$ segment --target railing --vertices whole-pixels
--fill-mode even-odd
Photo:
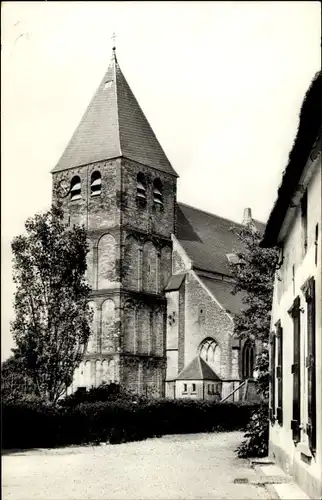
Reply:
[[[221,402],[224,402],[232,396],[233,394],[244,386],[245,386],[245,388],[243,396],[243,402],[246,398],[248,385],[248,379],[246,379],[236,388],[228,395],[223,399],[222,398]]]

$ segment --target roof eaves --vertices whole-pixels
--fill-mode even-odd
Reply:
[[[117,87],[118,85],[116,71],[116,65],[118,65],[115,52],[113,52],[113,73],[115,85],[114,86],[116,105],[116,111],[118,139],[118,144],[120,156],[122,156],[122,152],[120,134],[119,114],[118,97],[118,91]]]
[[[291,150],[289,156],[289,160],[283,174],[277,197],[269,217],[262,240],[259,245],[262,247],[271,247],[276,246],[279,233],[291,201],[293,194],[300,179],[304,168],[311,153],[313,144],[321,137],[321,72],[317,72],[310,86],[305,95],[301,108],[297,133]]]

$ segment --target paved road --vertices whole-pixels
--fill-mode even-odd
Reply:
[[[248,461],[236,458],[234,450],[242,438],[242,434],[238,432],[230,433],[165,436],[159,439],[150,439],[145,441],[118,445],[104,445],[92,447],[75,447],[51,450],[36,450],[5,455],[2,461],[2,491],[4,500],[37,499],[61,500],[70,499],[76,500],[91,499],[121,500],[224,499],[269,499],[265,487],[252,484],[234,484],[234,478],[255,478],[255,473],[249,466]]]

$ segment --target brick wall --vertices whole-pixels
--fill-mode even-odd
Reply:
[[[162,292],[171,274],[171,254],[172,250],[171,235],[174,231],[174,221],[176,190],[176,178],[124,159],[116,159],[57,173],[53,177],[53,185],[64,179],[70,184],[74,176],[79,176],[81,183],[81,198],[73,201],[69,193],[62,201],[67,220],[70,224],[84,224],[87,230],[89,250],[87,257],[86,278],[92,289],[90,305],[94,312],[91,335],[85,359],[75,374],[73,386],[78,385],[89,387],[107,379],[118,381],[143,392],[156,387],[159,394],[163,391],[165,344],[165,304],[160,304]],[[137,203],[137,176],[140,172],[145,175],[146,203],[143,207]],[[155,179],[160,179],[163,202],[161,209],[153,201],[153,187]],[[101,176],[101,191],[99,195],[91,195],[91,175],[98,171]],[[129,295],[139,291],[141,296],[132,296],[132,306],[127,305]],[[144,299],[146,293],[150,300]],[[144,356],[149,358],[146,362]]]
[[[72,201],[69,194],[63,199],[63,206],[70,219],[70,223],[84,224],[87,229],[92,230],[98,230],[120,225],[120,205],[119,200],[120,196],[121,164],[120,160],[116,159],[73,169],[53,174],[53,197],[54,195],[54,186],[64,178],[69,184],[75,175],[79,176],[81,181],[81,199]],[[91,196],[91,176],[94,171],[100,172],[101,176],[101,192],[100,196]]]
[[[233,377],[232,364],[232,343],[233,323],[227,314],[214,300],[196,277],[193,271],[186,275],[185,300],[185,334],[184,357],[184,364],[187,365],[197,355],[199,346],[203,340],[209,337],[215,340],[218,346],[220,354],[216,357],[218,365],[215,370],[220,377],[224,379],[230,379]],[[201,310],[203,311],[201,318]]]
[[[146,233],[160,235],[169,238],[174,231],[174,217],[176,194],[176,178],[168,174],[163,173],[150,168],[130,161],[122,158],[122,204],[123,208],[122,215],[122,225],[126,227],[135,225],[136,229]],[[147,200],[146,205],[142,207],[138,206],[136,198],[137,190],[137,175],[140,173],[145,176],[146,184],[146,196]],[[160,179],[162,184],[163,200],[163,211],[155,209],[153,202],[153,183],[155,179]]]
[[[181,246],[179,242],[174,235],[173,237],[172,235],[173,250],[172,255],[172,274],[178,274],[183,273],[191,269],[193,264]]]

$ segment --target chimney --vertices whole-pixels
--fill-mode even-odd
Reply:
[[[244,211],[242,224],[245,225],[250,224],[248,223],[252,222],[252,215],[251,208],[245,208]]]

